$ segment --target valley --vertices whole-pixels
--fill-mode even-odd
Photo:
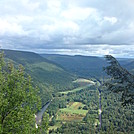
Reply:
[[[60,0],[0,0],[0,134],[134,134],[134,0]]]
[[[35,53],[29,52],[17,51],[7,50],[3,50],[5,55],[6,61],[14,63],[16,67],[21,63],[24,67],[26,72],[31,75],[33,84],[33,86],[37,86],[39,89],[38,93],[40,97],[41,101],[41,105],[43,108],[39,113],[38,117],[40,117],[38,121],[44,117],[44,113],[49,115],[49,126],[47,132],[51,134],[60,133],[71,134],[80,133],[85,134],[91,132],[91,134],[100,132],[99,126],[100,124],[99,119],[99,115],[100,111],[99,102],[100,93],[98,88],[101,88],[101,98],[102,116],[102,120],[101,133],[116,132],[120,134],[129,132],[131,134],[134,132],[133,128],[134,120],[134,107],[130,105],[123,108],[120,102],[120,95],[115,94],[107,91],[104,87],[99,87],[95,77],[100,80],[103,80],[104,75],[106,81],[108,79],[103,71],[103,67],[107,65],[105,59],[101,57],[81,56],[54,55],[40,55]],[[132,59],[120,59],[120,63],[127,68],[131,63],[131,67],[129,71],[133,72],[133,63]],[[52,99],[49,105],[45,104]],[[46,105],[46,107],[42,106]]]
[[[69,90],[62,92],[58,92],[61,93],[63,96],[63,94],[66,95],[69,93],[73,93],[78,91],[83,90],[95,84],[93,81],[86,79],[79,78],[72,82],[73,83],[74,83],[80,86],[78,86],[78,87],[68,91]]]

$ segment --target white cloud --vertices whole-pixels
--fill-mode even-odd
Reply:
[[[23,0],[21,1],[24,7],[29,10],[33,11],[39,8],[40,3],[39,2],[35,2],[28,0]]]
[[[116,23],[117,22],[117,18],[115,17],[104,17],[105,22],[106,21],[109,21],[112,25]]]
[[[0,35],[26,35],[26,33],[23,29],[22,26],[15,23],[10,23],[6,20],[4,20],[0,19]]]
[[[126,45],[117,46],[113,45],[94,45],[94,48],[93,46],[89,44],[90,45],[85,46],[81,46],[81,47],[78,46],[72,49],[68,47],[69,48],[53,49],[43,49],[35,50],[35,52],[38,51],[41,53],[45,53],[43,52],[51,54],[55,53],[58,54],[63,54],[78,55],[97,56],[112,55],[116,57],[125,57],[123,58],[127,57],[134,58],[134,54],[133,56],[134,50],[134,45],[130,45],[132,46],[126,48]]]
[[[71,21],[59,21],[61,22],[56,22],[52,24],[48,25],[50,24],[46,24],[42,26],[42,28],[44,31],[45,32],[49,35],[52,35],[60,32],[61,33],[65,36],[66,35],[72,36],[73,35],[77,34],[78,30],[79,32],[79,27],[75,22]]]
[[[55,8],[60,8],[61,6],[61,0],[48,0],[47,2],[48,8],[52,8],[50,9]]]
[[[37,0],[2,0],[0,2],[0,39],[2,43],[8,48],[24,49],[31,48],[38,51],[39,49],[41,50],[49,48],[58,50],[59,49],[64,49],[68,47],[69,51],[66,52],[70,53],[89,54],[89,51],[85,49],[88,48],[91,52],[92,55],[104,54],[113,53],[120,50],[116,46],[123,50],[119,55],[129,55],[133,52],[132,50],[124,51],[124,47],[120,47],[126,44],[126,47],[131,49],[134,44],[134,17],[133,13],[134,11],[133,4],[133,0],[129,0],[125,1],[119,0],[115,3],[111,0],[103,0],[99,3],[98,0]],[[95,44],[98,44],[97,48]]]
[[[65,19],[76,20],[84,20],[94,13],[96,12],[96,10],[92,8],[83,8],[77,7],[73,7],[69,9],[62,12],[61,17],[62,15]]]

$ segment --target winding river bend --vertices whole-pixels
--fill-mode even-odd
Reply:
[[[50,104],[52,100],[48,102],[47,101],[46,105],[44,105],[40,111],[36,114],[36,124],[40,124],[42,120],[43,113],[45,112],[47,108]]]

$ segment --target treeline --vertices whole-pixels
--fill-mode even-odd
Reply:
[[[89,124],[73,122],[72,123],[68,122],[68,123],[63,124],[61,127],[54,131],[55,130],[50,130],[49,133],[52,134],[58,133],[67,134],[89,134],[90,131]]]

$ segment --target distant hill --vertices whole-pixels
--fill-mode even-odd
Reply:
[[[100,77],[103,75],[104,75],[103,68],[103,67],[107,66],[107,63],[104,57],[87,56],[76,55],[76,56],[61,55],[55,54],[43,54],[40,56],[42,56],[53,62],[54,62],[58,64],[64,68],[68,71],[72,73],[74,73],[79,76],[81,77],[85,77],[88,78],[93,76]],[[133,68],[134,70],[134,64],[130,63],[134,60],[133,59],[123,58],[119,58],[117,59],[122,66],[130,70],[130,72]]]
[[[134,73],[134,59],[132,60],[123,66],[125,67],[125,68],[129,70],[133,73]]]
[[[28,73],[35,79],[40,82],[43,83],[49,84],[53,86],[58,84],[58,86],[63,85],[67,85],[64,83],[68,83],[71,82],[74,77],[74,76],[69,73],[62,68],[51,61],[45,58],[44,58],[38,54],[31,52],[18,51],[10,50],[4,50],[5,57],[14,61],[19,64],[22,64],[25,68]]]
[[[53,54],[55,55],[49,54],[43,54],[40,56],[42,56],[53,62],[54,62],[62,66],[68,71],[72,73],[74,73],[79,76],[81,77],[85,77],[88,78],[92,76],[98,76],[98,77],[102,76],[103,71],[103,67],[107,64],[104,58],[92,56],[84,56],[78,55],[74,56],[62,55],[57,55]]]
[[[134,59],[132,58],[117,58],[117,59],[122,67],[128,70],[129,72],[134,73]]]

